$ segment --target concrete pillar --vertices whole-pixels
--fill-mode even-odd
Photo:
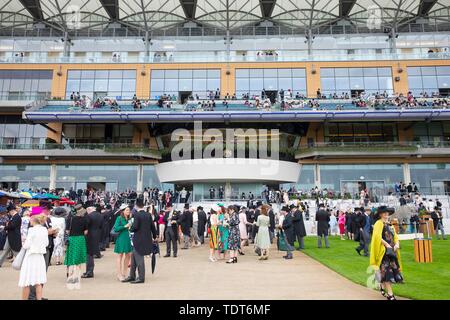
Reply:
[[[320,166],[321,165],[317,164],[315,166],[315,186],[317,186],[320,190],[321,188],[321,177]]]
[[[67,31],[66,33],[65,31],[64,36],[64,43],[63,56],[68,58],[69,56],[70,58],[71,44],[70,39]]]
[[[136,191],[138,194],[142,193],[144,189],[143,172],[144,169],[142,164],[139,164],[137,167],[137,176]]]
[[[406,185],[407,184],[411,183],[411,175],[409,163],[404,163],[403,166],[403,181]]]
[[[228,202],[231,199],[232,191],[231,183],[228,180],[225,185],[225,191],[224,189],[225,196],[225,198]]]
[[[50,177],[49,175],[50,181],[49,186],[49,190],[55,190],[56,188],[57,169],[57,165],[55,164],[51,164],[50,169]]]

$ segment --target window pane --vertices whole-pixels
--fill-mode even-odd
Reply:
[[[292,76],[295,78],[305,78],[306,76],[306,70],[304,69],[292,69]]]
[[[332,77],[336,76],[334,74],[334,69],[332,68],[324,68],[320,70],[321,77]]]
[[[409,88],[414,89],[421,89],[423,88],[422,83],[422,77],[420,76],[409,76],[408,78]]]
[[[122,79],[122,72],[123,74],[122,70],[110,70],[109,78],[112,79]]]
[[[152,78],[159,79],[163,79],[164,77],[164,70],[152,70],[151,75]]]
[[[278,69],[278,77],[281,78],[292,78],[292,74],[291,69]]]
[[[210,80],[212,78],[216,79],[220,79],[220,70],[208,70],[207,72],[207,76]]]
[[[192,91],[192,79],[179,79],[179,91]]]
[[[108,87],[108,91],[122,91],[122,80],[120,79],[110,79],[109,82]]]
[[[207,75],[207,74],[206,70],[194,70],[193,73],[193,78],[196,79],[206,79]]]
[[[207,84],[207,80],[205,79],[194,79],[193,82],[193,90],[196,91],[206,91]]]
[[[248,78],[249,76],[249,69],[236,69],[236,78]]]
[[[278,73],[277,69],[264,69],[264,77],[267,78],[274,78],[278,77]]]

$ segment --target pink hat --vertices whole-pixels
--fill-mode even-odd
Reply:
[[[33,207],[31,212],[30,216],[38,215],[42,214],[43,210],[43,208],[41,207]]]

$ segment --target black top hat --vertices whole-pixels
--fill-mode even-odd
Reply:
[[[324,208],[326,206],[322,203],[320,203],[318,207],[320,208]]]
[[[289,211],[289,207],[288,206],[284,206],[281,208],[281,212],[282,211],[288,212]]]
[[[198,206],[197,209],[198,210],[202,210],[205,209],[201,206]]]
[[[289,207],[290,211],[291,210],[295,208],[296,208],[298,207],[293,204],[292,203]]]
[[[189,205],[190,204],[186,203],[185,202],[184,209],[189,209]]]

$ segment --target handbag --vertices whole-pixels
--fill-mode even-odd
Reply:
[[[387,248],[385,254],[388,258],[392,259],[396,258],[396,254],[392,248]]]
[[[279,251],[289,251],[288,249],[288,245],[287,245],[285,236],[284,232],[279,232],[278,237],[277,246]]]
[[[22,247],[20,251],[14,260],[12,264],[12,268],[16,270],[20,271],[22,266],[25,255],[27,250]]]

